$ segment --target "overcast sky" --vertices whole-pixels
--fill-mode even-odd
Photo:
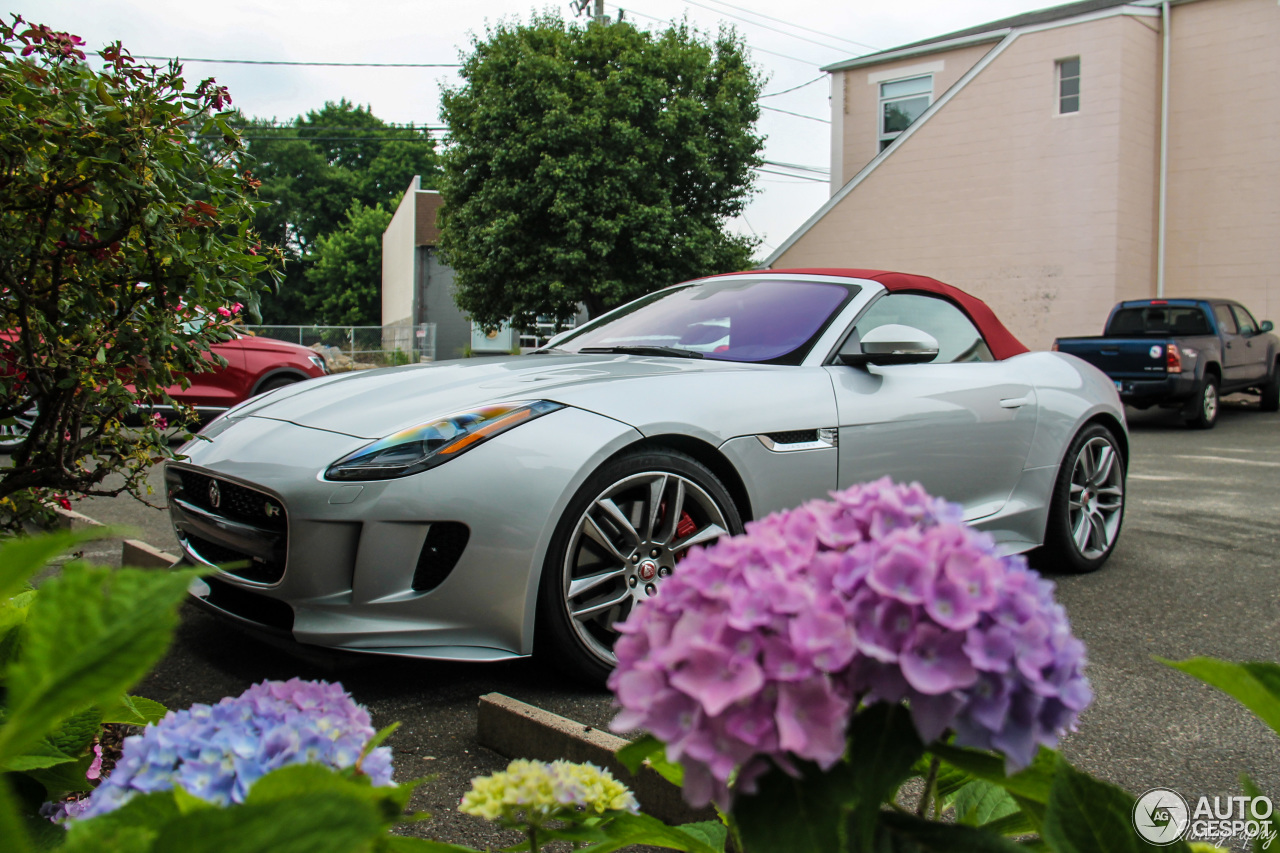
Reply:
[[[456,63],[474,35],[483,36],[486,24],[501,20],[527,20],[533,10],[552,9],[572,18],[571,2],[394,0],[226,0],[208,3],[185,0],[26,0],[11,7],[28,19],[82,36],[93,50],[117,40],[136,55],[216,59],[405,63]],[[736,27],[752,50],[752,59],[767,78],[765,94],[819,80],[792,92],[762,99],[764,105],[811,118],[764,110],[758,127],[767,136],[764,158],[781,163],[829,169],[829,80],[819,66],[1055,4],[1044,0],[895,0],[888,2],[817,0],[621,0],[626,17],[645,29],[684,17],[702,30],[714,32],[723,22]],[[450,68],[333,68],[237,65],[190,62],[189,80],[212,76],[230,88],[235,104],[249,115],[286,120],[342,98],[371,107],[377,116],[389,122],[439,126],[439,89],[458,80]],[[828,184],[761,173],[756,195],[734,229],[764,237],[762,256],[783,241],[828,198]],[[608,1],[605,11],[616,16],[620,5]]]

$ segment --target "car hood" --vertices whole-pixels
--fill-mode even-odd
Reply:
[[[588,404],[595,386],[668,375],[746,372],[759,369],[753,365],[722,361],[622,355],[566,355],[547,354],[517,357],[472,359],[341,374],[290,387],[255,399],[229,414],[234,417],[263,417],[362,438],[379,438],[430,419],[485,404],[506,401],[545,399],[572,405]]]

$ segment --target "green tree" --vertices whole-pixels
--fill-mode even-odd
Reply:
[[[393,215],[387,206],[367,207],[355,200],[347,212],[346,221],[342,226],[317,238],[313,254],[314,260],[307,268],[306,277],[312,289],[310,296],[316,322],[329,325],[381,325],[381,256],[382,236]]]
[[[396,203],[415,175],[422,175],[424,188],[433,186],[437,169],[434,142],[423,128],[390,127],[368,109],[342,100],[306,114],[283,126],[261,119],[248,120],[244,131],[255,177],[263,182],[259,196],[269,204],[258,211],[254,224],[260,233],[283,247],[287,261],[284,281],[276,294],[263,298],[263,322],[287,324],[332,321],[323,306],[344,302],[343,291],[349,287],[363,292],[380,287],[380,242],[374,247],[376,254],[363,268],[374,276],[348,282],[325,275],[315,278],[308,271],[317,261],[319,240],[351,226],[350,212],[357,203],[367,209]],[[362,323],[380,324],[380,307],[374,299],[372,312],[358,315]]]
[[[568,25],[556,14],[544,14],[525,25],[492,26],[462,63],[463,84],[443,93],[443,111],[452,143],[443,156],[441,186],[445,199],[441,249],[456,272],[457,304],[481,323],[494,326],[513,316],[572,316],[582,302],[593,316],[652,290],[689,278],[748,266],[756,241],[727,234],[724,220],[740,212],[753,189],[753,168],[759,165],[762,137],[754,132],[762,78],[748,65],[742,41],[729,29],[708,41],[683,24],[659,33],[643,32],[624,22]]]
[[[0,524],[14,526],[43,512],[43,501],[58,493],[101,495],[144,492],[146,469],[174,452],[154,422],[136,433],[122,429],[122,420],[146,401],[172,402],[163,389],[186,382],[183,373],[210,368],[204,357],[212,344],[230,334],[215,310],[240,301],[255,310],[262,279],[271,281],[279,264],[278,253],[263,246],[251,228],[255,183],[238,164],[240,145],[222,110],[231,98],[209,78],[190,91],[176,62],[163,69],[136,63],[118,43],[99,52],[105,69],[95,72],[85,60],[80,38],[26,23],[15,14],[12,24],[0,24],[0,330],[0,423],[14,424],[16,415],[34,415],[28,440],[14,454],[12,466],[0,468]],[[112,473],[123,475],[119,484],[103,485]],[[207,311],[202,323],[186,322]],[[197,132],[217,141],[192,139]]]

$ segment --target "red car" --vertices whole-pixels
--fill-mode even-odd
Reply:
[[[167,390],[175,400],[193,406],[201,416],[211,417],[255,395],[300,381],[326,375],[329,371],[323,358],[315,352],[299,345],[264,337],[239,336],[229,341],[214,344],[210,350],[225,359],[228,365],[208,372],[188,374],[190,385],[185,389],[173,385]],[[11,452],[25,440],[35,413],[28,413],[16,418],[13,424],[0,426],[0,452]]]

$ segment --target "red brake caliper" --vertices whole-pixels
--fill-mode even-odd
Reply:
[[[697,526],[687,511],[684,511],[676,527],[676,534],[678,538],[682,539],[692,534],[697,530]],[[687,548],[676,556],[676,562],[681,561],[687,552]]]

